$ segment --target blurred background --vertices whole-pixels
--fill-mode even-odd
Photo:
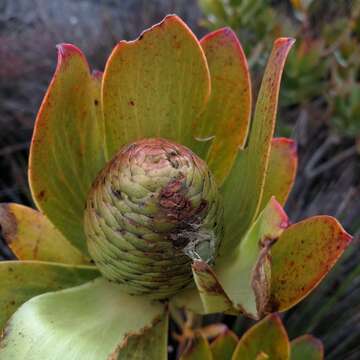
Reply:
[[[306,333],[312,333],[324,341],[327,359],[360,359],[360,100],[360,0],[347,1],[307,0],[158,0],[61,0],[0,0],[0,202],[18,202],[32,206],[26,177],[28,149],[35,117],[42,98],[56,66],[56,43],[72,42],[84,51],[93,69],[103,69],[105,61],[114,45],[121,39],[131,40],[137,37],[142,30],[161,20],[167,13],[175,13],[181,16],[199,37],[216,28],[229,26],[236,31],[248,57],[253,80],[255,97],[266,61],[274,39],[280,36],[293,36],[298,40],[288,59],[282,84],[277,130],[277,136],[289,136],[297,141],[300,160],[297,180],[287,205],[289,215],[293,222],[315,214],[329,214],[338,217],[348,232],[355,235],[355,239],[340,262],[316,291],[306,300],[283,316],[291,338]],[[207,322],[223,321],[239,335],[252,323],[242,317],[211,316],[203,320]],[[0,259],[13,258],[3,242],[0,247]]]

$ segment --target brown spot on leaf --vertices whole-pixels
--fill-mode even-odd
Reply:
[[[0,206],[0,233],[3,237],[7,244],[11,244],[11,243],[16,235],[18,226],[17,221],[15,216],[11,211],[10,206],[6,204]]]
[[[38,200],[42,200],[44,199],[46,194],[45,190],[43,190],[39,192],[37,196]]]

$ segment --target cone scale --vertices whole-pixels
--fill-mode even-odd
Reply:
[[[189,285],[192,281],[191,262],[197,258],[212,264],[217,254],[223,231],[223,206],[215,181],[205,162],[187,148],[164,139],[155,138],[137,141],[122,148],[98,175],[88,196],[85,214],[85,230],[89,251],[98,268],[105,277],[120,284],[127,293],[134,294],[147,294],[156,299],[168,298]]]

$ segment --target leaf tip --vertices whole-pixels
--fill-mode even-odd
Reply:
[[[338,233],[338,244],[339,244],[336,250],[342,250],[341,252],[346,249],[347,246],[349,245],[353,238],[353,236],[348,233],[343,227],[341,223],[334,217],[332,216],[321,215],[317,217],[320,217],[332,227],[334,233],[334,237],[336,232]]]
[[[288,216],[283,208],[280,203],[276,200],[275,196],[272,196],[270,200],[272,208],[276,211],[279,219],[279,224],[278,224],[281,229],[285,229],[289,226],[290,222]]]
[[[238,39],[236,35],[233,30],[229,27],[224,27],[213,31],[207,34],[200,39],[201,44],[202,43],[210,41],[215,38],[219,38],[222,37],[231,41],[239,42],[238,41]]]
[[[292,156],[297,158],[298,152],[298,148],[297,143],[295,140],[288,138],[282,137],[278,137],[280,138],[274,138],[273,137],[272,142],[275,146],[278,145],[282,145],[287,148]]]
[[[61,43],[56,45],[56,47],[58,51],[58,63],[60,63],[64,62],[73,56],[81,56],[85,61],[85,57],[84,55],[80,49],[74,45],[69,43]]]
[[[281,38],[277,38],[274,42],[274,44],[276,47],[280,47],[285,46],[287,48],[291,48],[294,44],[296,41],[296,39],[295,38],[287,37],[279,37]]]

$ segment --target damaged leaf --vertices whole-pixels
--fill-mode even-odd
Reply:
[[[232,255],[219,260],[215,267],[215,271],[223,288],[232,302],[234,307],[255,318],[259,318],[264,311],[270,294],[270,288],[271,274],[269,252],[272,245],[277,239],[288,225],[288,219],[284,211],[278,202],[272,197],[268,204],[259,216],[240,243],[237,249],[234,249]]]
[[[232,309],[232,303],[226,294],[215,274],[211,268],[206,262],[202,261],[194,261],[192,267],[194,278],[195,283],[199,292],[200,296],[205,312],[208,313],[224,312],[228,311]]]
[[[0,204],[0,226],[1,232],[7,244],[19,260],[36,260],[61,263],[64,264],[90,264],[90,259],[86,257],[65,238],[43,214],[28,207],[16,204]]]
[[[147,359],[166,360],[168,359],[168,346],[167,342],[168,324],[168,318],[166,314],[155,321],[151,327],[145,328],[138,332],[127,336],[126,340],[122,342],[107,360],[135,360],[147,358]]]

